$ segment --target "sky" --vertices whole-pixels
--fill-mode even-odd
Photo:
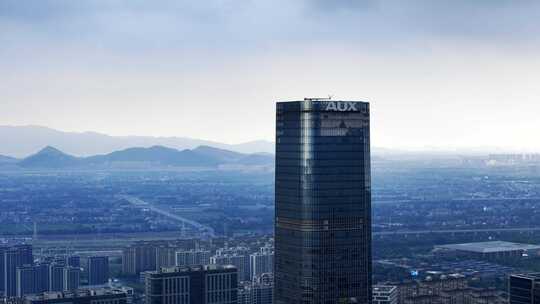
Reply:
[[[184,136],[232,143],[274,138],[275,102],[331,95],[336,99],[369,101],[371,105],[372,146],[405,149],[448,149],[490,147],[539,152],[540,108],[540,2],[532,0],[242,0],[171,1],[167,0],[25,0],[0,0],[0,125],[40,125],[67,131],[93,131],[114,135]]]

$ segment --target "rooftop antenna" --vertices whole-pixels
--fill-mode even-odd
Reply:
[[[333,95],[328,95],[328,97],[310,97],[304,98],[304,101],[327,101],[332,99]]]

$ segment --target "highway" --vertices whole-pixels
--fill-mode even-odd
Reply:
[[[143,208],[177,221],[181,223],[181,224],[185,224],[193,227],[210,237],[215,237],[214,229],[208,226],[202,224],[193,220],[188,219],[155,206],[151,203],[142,200],[136,197],[127,195],[118,195],[115,197],[126,200],[133,205],[139,208]]]

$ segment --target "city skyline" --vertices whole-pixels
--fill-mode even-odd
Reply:
[[[530,140],[540,126],[535,115],[540,109],[536,101],[540,93],[536,84],[540,79],[538,2],[532,1],[438,1],[414,0],[405,5],[386,0],[356,1],[255,1],[251,2],[217,1],[102,2],[40,1],[26,2],[6,0],[0,2],[0,68],[5,72],[0,75],[0,125],[41,125],[66,131],[93,131],[113,135],[185,136],[231,143],[273,138],[273,101],[333,95],[338,99],[370,100],[372,104],[373,145],[390,148],[417,149],[426,147],[455,148],[486,146],[538,152],[540,144]],[[243,113],[241,121],[236,113]]]
[[[0,0],[0,304],[540,304],[540,142],[534,140],[540,125],[540,0],[215,0]]]

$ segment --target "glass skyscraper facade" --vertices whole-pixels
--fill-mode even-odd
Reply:
[[[275,263],[275,304],[306,303],[332,304],[337,303],[371,303],[371,198],[370,175],[370,132],[369,103],[313,99],[307,99],[303,101],[278,102],[276,117],[276,166]]]
[[[509,296],[509,304],[540,304],[540,273],[529,273],[527,274],[515,274],[509,276],[509,288],[508,292]]]

